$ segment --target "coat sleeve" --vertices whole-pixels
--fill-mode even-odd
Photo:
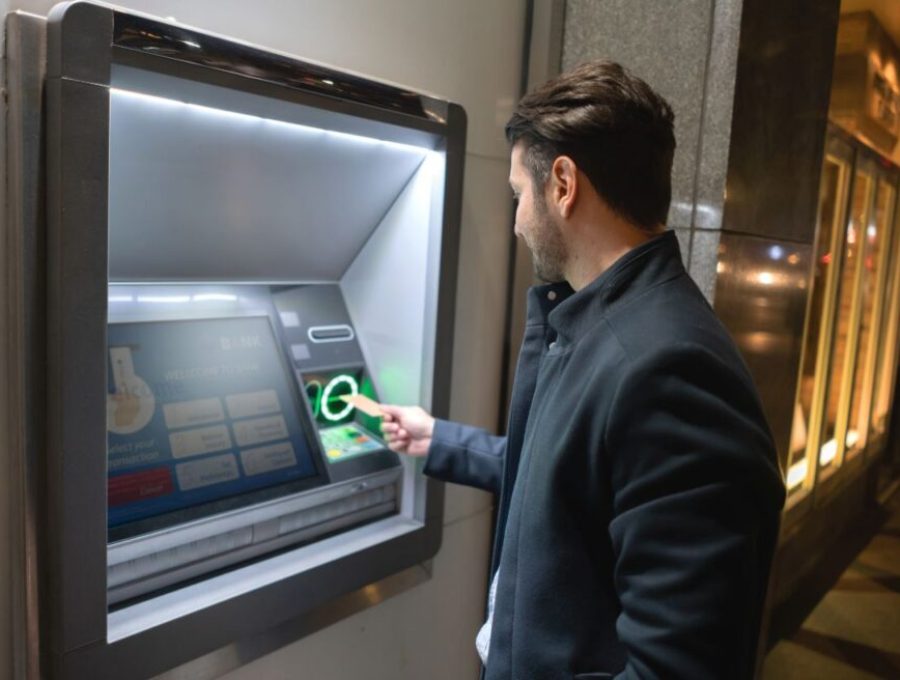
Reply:
[[[506,449],[506,437],[494,436],[482,429],[443,420],[436,420],[431,442],[424,469],[425,474],[442,480],[475,487],[499,494],[502,477],[503,465]]]
[[[664,356],[656,356],[632,367],[619,385],[606,434],[614,510],[609,528],[614,552],[614,583],[622,608],[615,625],[628,659],[619,680],[752,678],[762,608],[785,493],[772,440],[749,374],[736,356],[732,366],[703,347],[668,348]]]

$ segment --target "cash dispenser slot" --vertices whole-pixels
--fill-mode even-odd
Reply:
[[[110,545],[108,552],[108,602],[113,605],[270,552],[289,545],[297,545],[357,524],[397,513],[401,471],[395,469],[306,493],[294,498],[267,503],[244,512],[235,512]]]

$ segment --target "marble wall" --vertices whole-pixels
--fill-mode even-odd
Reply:
[[[676,115],[675,127],[677,146],[673,167],[673,194],[668,223],[676,231],[689,269],[706,296],[712,301],[715,291],[715,263],[714,256],[721,227],[729,144],[741,0],[683,0],[677,3],[659,3],[652,0],[567,0],[563,47],[563,69],[571,68],[588,59],[609,58],[619,62],[646,81],[669,101]]]

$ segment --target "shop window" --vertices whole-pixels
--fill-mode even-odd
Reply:
[[[878,335],[875,331],[879,326],[881,318],[881,300],[884,288],[886,263],[885,258],[886,249],[885,244],[890,235],[890,220],[893,214],[895,201],[895,190],[889,181],[879,179],[875,203],[874,219],[868,224],[863,241],[863,253],[860,261],[858,338],[849,415],[845,439],[846,456],[851,458],[863,450],[867,442],[869,417],[877,347],[875,345]]]
[[[833,342],[827,380],[822,434],[818,457],[819,465],[822,469],[820,477],[827,477],[842,464],[844,450],[843,442],[846,431],[846,418],[853,374],[856,334],[854,330],[859,318],[857,286],[865,250],[865,236],[869,221],[869,213],[874,186],[874,179],[870,172],[859,168],[855,174],[851,200],[850,218],[847,223],[841,259]]]
[[[882,306],[883,314],[878,344],[878,358],[876,364],[870,434],[871,439],[882,436],[886,433],[892,397],[896,378],[898,345],[898,325],[900,325],[900,210],[894,218],[893,243],[886,261],[886,283]]]
[[[820,189],[818,235],[812,285],[802,357],[797,399],[795,406],[787,471],[787,483],[790,503],[794,503],[809,492],[813,482],[815,469],[809,462],[818,447],[816,434],[819,429],[824,375],[833,315],[829,310],[829,301],[833,300],[837,280],[835,254],[841,250],[851,162],[839,154],[829,153],[824,160]],[[845,154],[848,158],[853,153],[848,150]]]

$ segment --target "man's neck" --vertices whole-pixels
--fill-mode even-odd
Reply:
[[[661,224],[657,229],[650,231],[637,227],[607,209],[598,217],[602,220],[572,231],[572,238],[568,244],[569,257],[565,270],[565,279],[576,292],[594,281],[623,256],[633,249],[663,233],[664,228]]]

